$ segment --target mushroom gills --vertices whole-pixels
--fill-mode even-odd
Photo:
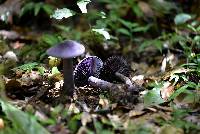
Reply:
[[[129,67],[127,62],[122,57],[118,56],[111,56],[113,57],[109,57],[104,63],[104,65],[100,72],[100,74],[99,78],[100,78],[107,81],[112,82],[122,82],[122,80],[116,76],[116,73],[119,73],[127,77],[131,76],[130,75],[130,67]]]
[[[74,80],[75,86],[79,87],[82,86],[88,85],[88,78],[91,76],[93,76],[97,78],[99,77],[101,68],[103,67],[103,63],[101,59],[96,56],[89,56],[91,57],[84,58],[76,67],[74,71]]]

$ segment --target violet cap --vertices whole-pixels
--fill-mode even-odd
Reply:
[[[96,56],[89,56],[91,57],[84,58],[76,67],[74,71],[74,78],[75,86],[79,87],[82,86],[88,85],[88,78],[91,76],[93,76],[97,78],[99,77],[100,71],[103,66],[103,63],[101,59]]]
[[[48,49],[47,52],[48,55],[55,57],[67,59],[67,58],[71,58],[79,56],[85,52],[85,47],[81,44],[75,41],[71,40],[66,40],[68,41],[63,41],[65,42],[60,43],[57,45]]]

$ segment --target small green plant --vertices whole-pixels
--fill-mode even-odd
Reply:
[[[34,2],[30,1],[30,2],[25,3],[21,10],[20,15],[21,16],[22,16],[28,12],[33,12],[35,17],[36,16],[37,16],[42,9],[46,14],[51,15],[53,13],[53,9],[54,9],[52,5],[42,2]]]
[[[35,68],[39,65],[37,62],[32,62],[34,63],[30,63],[24,64],[18,67],[12,69],[15,71],[17,70],[30,71]]]
[[[197,125],[184,119],[185,117],[190,116],[189,113],[190,112],[192,111],[189,109],[181,109],[177,108],[174,106],[172,106],[174,109],[172,113],[172,119],[168,121],[168,123],[173,125],[179,128],[183,128],[187,134],[188,133],[189,133],[193,131],[194,133],[199,131],[200,129],[200,127]]]
[[[68,18],[75,15],[80,15],[80,14],[76,12],[66,8],[61,8],[63,9],[58,9],[54,11],[55,12],[51,15],[51,19],[52,18],[59,20],[63,19],[64,18]],[[82,13],[82,15],[86,14],[85,17],[88,13],[89,14],[86,7],[88,3],[92,2],[89,0],[81,0],[77,2],[77,4],[80,9]],[[94,26],[95,27],[90,30],[98,33],[104,36],[106,40],[107,39],[110,39],[110,34],[104,29],[106,28],[98,28]],[[66,27],[61,26],[57,25],[56,27],[63,30],[66,30]],[[91,25],[90,23],[87,25]],[[98,14],[97,16],[99,16]],[[88,18],[90,18],[89,16]]]
[[[0,130],[0,132],[7,133],[7,132],[17,134],[49,134],[49,133],[44,127],[39,124],[33,115],[30,115],[18,109],[7,102],[2,100],[0,100],[0,102],[2,110],[6,117],[8,121],[10,121],[11,122],[7,124],[6,129]]]

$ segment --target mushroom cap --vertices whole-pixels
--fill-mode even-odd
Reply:
[[[117,72],[123,74],[125,76],[129,77],[130,75],[130,68],[127,62],[122,57],[118,56],[113,56],[111,57],[110,57],[105,61],[102,69],[101,70],[99,78],[100,78],[107,81],[112,82],[118,82],[122,81],[120,79],[116,77],[115,73]]]
[[[66,59],[64,58],[71,58],[76,57],[84,53],[85,51],[85,47],[81,44],[75,41],[71,40],[67,40],[63,42],[58,44],[58,45],[52,47],[47,50],[47,54],[54,57],[62,58]]]
[[[97,77],[98,79],[100,72],[101,68],[103,67],[103,63],[101,59],[96,56],[91,56],[86,58],[85,58],[81,61],[80,62],[76,67],[74,71],[74,80],[75,86],[79,87],[82,86],[88,85],[88,78],[91,76]]]

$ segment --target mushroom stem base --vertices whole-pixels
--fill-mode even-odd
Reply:
[[[64,82],[64,87],[62,93],[63,96],[68,95],[68,96],[72,96],[73,94],[74,87],[73,76],[73,63],[72,59],[64,59],[63,62],[63,66]]]

